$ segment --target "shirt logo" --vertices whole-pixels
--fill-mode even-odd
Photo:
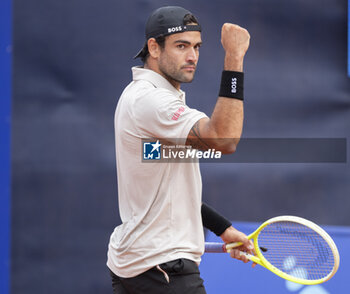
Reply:
[[[143,145],[143,159],[146,160],[160,160],[161,158],[161,145],[159,142],[159,140],[156,141],[158,142],[144,142]]]
[[[177,121],[180,116],[185,110],[185,109],[182,105],[174,114],[171,119]]]

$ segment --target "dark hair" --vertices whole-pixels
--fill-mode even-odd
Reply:
[[[184,17],[183,21],[183,25],[187,25],[188,24],[193,23],[198,25],[199,23],[195,16],[191,14],[186,14]],[[140,55],[141,61],[145,64],[149,56],[148,46],[146,41]],[[165,41],[167,36],[161,35],[157,37],[156,36],[155,40],[162,49],[165,47]]]

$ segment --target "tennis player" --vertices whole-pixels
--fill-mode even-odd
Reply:
[[[202,184],[198,162],[186,163],[176,163],[142,162],[142,138],[173,138],[179,144],[189,144],[203,150],[211,148],[226,153],[234,152],[242,132],[243,116],[243,60],[249,45],[250,36],[246,30],[236,25],[227,23],[223,25],[221,39],[225,52],[224,69],[219,94],[213,113],[210,118],[205,114],[186,105],[185,94],[180,88],[182,83],[188,83],[193,80],[199,56],[199,49],[202,43],[201,36],[201,27],[197,19],[187,10],[180,7],[169,6],[159,8],[152,13],[146,24],[146,43],[136,57],[143,61],[143,66],[132,68],[133,80],[125,89],[119,100],[115,115],[115,128],[119,207],[122,224],[115,229],[110,238],[107,263],[112,277],[112,284],[114,293],[122,294],[127,293],[153,294],[162,293],[206,293],[198,268],[204,249],[203,225],[222,238],[225,243],[239,241],[243,243],[240,249],[253,253],[253,245],[244,234],[233,228],[230,222],[201,200]],[[231,253],[232,257],[248,262],[246,258],[241,256],[236,248]],[[158,142],[153,144],[154,150],[159,147]]]

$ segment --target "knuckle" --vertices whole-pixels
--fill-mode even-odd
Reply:
[[[229,23],[224,23],[223,27],[222,27],[224,31],[227,31],[229,29],[230,25]]]

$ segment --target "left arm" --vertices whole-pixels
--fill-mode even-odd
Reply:
[[[254,254],[254,247],[252,241],[249,240],[245,234],[235,229],[231,224],[231,222],[221,215],[215,210],[211,207],[206,204],[207,203],[202,203],[201,211],[203,226],[207,228],[213,232],[218,236],[226,243],[240,242],[244,245],[242,245],[236,249],[232,249],[230,252],[231,257],[247,262],[249,261],[245,256],[241,256],[240,253],[241,250]]]

